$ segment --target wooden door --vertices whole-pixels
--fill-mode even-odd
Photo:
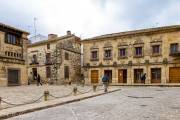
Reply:
[[[99,77],[98,71],[99,70],[91,70],[91,83],[98,83],[98,77],[99,79],[98,75]]]
[[[169,68],[169,82],[172,83],[180,83],[180,67],[176,67],[172,68]]]
[[[118,70],[118,83],[123,83],[123,70]]]

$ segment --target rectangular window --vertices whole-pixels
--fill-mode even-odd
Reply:
[[[179,52],[178,51],[178,43],[174,43],[170,45],[170,52],[171,54]]]
[[[160,45],[153,45],[152,48],[152,54],[160,54]]]
[[[46,63],[49,64],[51,63],[51,55],[52,54],[48,53],[46,55]]]
[[[47,49],[50,49],[50,44],[47,44]]]
[[[91,58],[94,59],[98,59],[97,51],[91,51]]]
[[[69,66],[64,66],[64,77],[65,79],[69,79]]]
[[[142,47],[135,47],[135,55],[138,56],[142,56]]]
[[[46,78],[50,78],[51,76],[51,67],[46,67]]]
[[[15,45],[20,45],[20,40],[17,36],[12,34],[6,33],[5,39],[5,43],[7,43]]]
[[[106,59],[110,59],[112,57],[111,50],[105,50],[104,58]]]
[[[119,57],[125,57],[126,55],[126,48],[120,48],[119,51]]]
[[[69,53],[65,52],[65,60],[69,60]]]
[[[37,57],[38,56],[34,55],[33,54],[32,63],[37,63]]]

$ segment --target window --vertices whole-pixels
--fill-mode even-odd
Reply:
[[[46,78],[50,78],[51,76],[51,67],[46,67]]]
[[[50,49],[50,44],[47,44],[47,49]]]
[[[65,54],[65,60],[69,60],[69,55],[66,51]]]
[[[135,47],[135,55],[138,56],[142,56],[142,47]]]
[[[51,55],[52,54],[48,53],[46,55],[46,63],[51,63]]]
[[[98,55],[97,51],[91,51],[91,59],[94,59],[92,60],[97,59],[98,59]]]
[[[32,63],[37,63],[37,56],[35,55],[33,55]]]
[[[111,52],[111,50],[105,50],[105,53],[104,58],[106,59],[110,59],[112,57]]]
[[[65,79],[69,79],[69,66],[64,66],[64,77]]]
[[[160,54],[160,45],[153,45],[152,48],[152,54]]]
[[[119,51],[119,57],[125,57],[126,55],[126,48],[120,48]]]
[[[11,44],[16,45],[20,45],[20,39],[16,36],[12,34],[7,33],[6,35],[5,42]]]
[[[170,45],[170,52],[171,54],[179,52],[178,51],[178,43],[174,43]]]

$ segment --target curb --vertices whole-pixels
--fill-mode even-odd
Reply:
[[[17,112],[12,112],[7,114],[1,115],[0,116],[0,120],[3,119],[5,119],[13,117],[24,114],[37,111],[49,108],[54,107],[61,105],[64,105],[70,103],[76,102],[90,98],[96,97],[102,95],[118,91],[122,90],[120,89],[114,89],[116,90],[111,90],[106,93],[104,91],[100,91],[100,93],[98,93],[82,97],[78,98],[75,98],[71,100],[64,101],[50,105],[46,105],[34,108],[30,108],[26,110],[20,111],[20,110]],[[77,97],[76,95],[75,97]]]

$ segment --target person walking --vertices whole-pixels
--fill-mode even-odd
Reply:
[[[104,88],[104,92],[107,92],[107,90],[109,82],[109,77],[105,74],[102,78],[102,80]]]
[[[37,86],[39,86],[39,83],[42,87],[41,78],[39,74],[38,73],[36,78],[37,82]]]

